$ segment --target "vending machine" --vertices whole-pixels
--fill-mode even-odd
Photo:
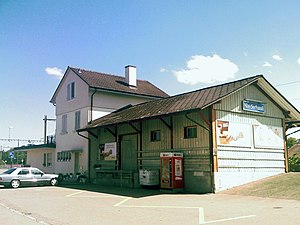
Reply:
[[[166,189],[183,189],[184,185],[183,170],[183,153],[175,153],[169,152],[167,153],[160,153],[161,169],[160,184],[161,188]]]

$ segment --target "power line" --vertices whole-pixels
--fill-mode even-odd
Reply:
[[[300,98],[297,98],[293,99],[289,99],[292,101],[296,100],[300,100]]]
[[[300,81],[294,81],[292,82],[286,83],[275,85],[276,86],[281,86],[288,85],[296,83],[299,83]]]
[[[39,140],[35,139],[37,140],[29,139],[18,139],[4,138],[0,138],[0,141],[20,141],[35,142],[44,142],[44,140]]]

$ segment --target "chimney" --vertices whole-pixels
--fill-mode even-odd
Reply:
[[[129,65],[125,67],[125,79],[127,84],[132,87],[136,87],[137,83],[136,78],[137,78],[136,71],[136,66]]]

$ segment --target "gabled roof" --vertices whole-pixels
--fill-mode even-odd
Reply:
[[[150,97],[159,98],[168,97],[169,95],[164,92],[160,89],[151,83],[147,81],[143,80],[137,80],[137,87],[132,87],[127,84],[125,80],[125,77],[109,74],[91,71],[83,69],[71,67],[68,67],[64,75],[53,96],[50,101],[51,103],[55,103],[55,99],[58,91],[62,83],[64,78],[69,70],[73,71],[79,77],[91,88],[99,89],[100,90],[117,92],[129,94],[146,96]]]
[[[274,98],[274,101],[283,109],[290,112],[291,119],[300,119],[300,112],[293,106],[271,85],[266,80],[262,75],[255,76],[236,81],[210,87],[162,99],[155,100],[130,107],[123,110],[119,110],[93,121],[87,127],[78,131],[83,131],[92,129],[98,127],[108,126],[121,123],[140,120],[148,118],[161,117],[159,116],[174,114],[174,113],[204,109],[247,86],[255,83],[263,89],[270,97]]]

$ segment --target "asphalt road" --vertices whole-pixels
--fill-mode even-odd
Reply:
[[[6,225],[21,225],[42,224],[47,225],[51,224],[56,225],[92,225],[96,224],[113,225],[140,225],[147,224],[151,225],[162,224],[183,225],[206,224],[229,225],[240,224],[247,225],[251,224],[260,225],[300,225],[300,201],[286,200],[219,194],[196,195],[186,194],[175,194],[165,193],[158,190],[131,189],[111,188],[99,187],[95,185],[80,185],[79,184],[62,187],[28,187],[16,189],[5,188],[0,186],[0,224]]]

